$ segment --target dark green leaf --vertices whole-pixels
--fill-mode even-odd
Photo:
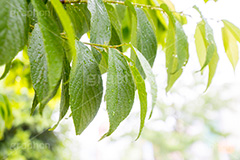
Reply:
[[[0,23],[0,66],[4,64],[8,63],[16,56],[18,52],[22,50],[27,42],[28,36],[28,30],[29,28],[27,18],[27,1],[25,0],[1,0],[0,3],[1,8],[0,11],[0,18],[1,16]]]
[[[157,50],[157,42],[155,34],[153,29],[146,15],[142,9],[138,8],[136,8],[137,22],[137,28],[136,39],[136,43],[133,42],[133,44],[143,55],[147,60],[149,63],[152,67],[156,56]],[[138,61],[136,64],[136,65],[138,69],[140,69],[140,65]]]
[[[91,43],[102,44],[108,44],[111,38],[111,23],[106,9],[104,4],[102,0],[88,0],[88,8],[91,14],[91,22],[90,37],[90,41]],[[100,62],[101,58],[101,53],[100,53],[94,48],[92,48],[92,51],[94,56],[98,63]]]
[[[90,20],[91,16],[89,11],[87,7],[87,4],[77,4],[71,5],[73,4],[67,4],[66,6],[67,12],[69,15],[73,24],[76,35],[78,38],[79,39],[81,38],[83,34],[84,34],[90,30]]]
[[[109,44],[112,45],[118,45],[122,43],[122,32],[121,28],[122,28],[119,18],[119,17],[116,10],[114,6],[107,4],[105,4],[107,11],[112,25],[111,29],[112,27],[111,34],[111,38]],[[122,51],[122,47],[118,47],[117,49],[121,51]]]
[[[35,88],[40,105],[40,112],[48,102],[55,94],[60,82],[61,78],[62,66],[63,56],[62,41],[57,35],[56,30],[51,32],[44,27],[46,25],[42,25],[42,32],[39,27],[37,23],[31,37],[30,44],[28,50],[29,60],[30,58],[31,77],[34,90]],[[39,22],[40,24],[40,19]]]
[[[142,132],[144,125],[147,112],[147,94],[144,80],[139,72],[135,66],[131,66],[130,69],[131,67],[132,75],[133,75],[135,84],[138,91],[138,94],[140,102],[141,109],[140,112],[140,120],[141,118],[140,124],[140,128],[138,136],[136,139],[138,139],[140,136]]]
[[[128,65],[126,60],[123,55],[122,55],[115,49],[109,49],[109,57],[108,62],[109,66],[107,78],[107,84],[106,97],[107,109],[109,117],[110,125],[109,131],[100,139],[102,139],[112,134],[123,120],[128,116],[132,108],[133,102],[134,101],[135,89],[133,78],[130,69],[129,65]]]
[[[133,25],[134,31],[136,28],[136,32],[132,32],[132,39],[131,41],[134,46],[140,51],[147,60],[152,67],[155,59],[157,51],[157,42],[155,34],[153,29],[146,15],[142,9],[138,8],[135,9],[137,15],[133,16]],[[131,54],[133,60],[134,59],[136,59],[136,66],[140,72],[143,77],[145,77],[143,69],[142,69],[138,59],[136,58],[135,58],[135,54]],[[136,19],[136,20],[134,19],[135,17]]]
[[[4,79],[10,70],[11,66],[12,63],[10,62],[5,65],[5,69],[1,77],[0,76],[0,80]]]
[[[121,28],[122,28],[119,16],[118,15],[115,7],[111,5],[107,4],[105,4],[109,17],[110,20],[112,25],[112,28],[114,28],[116,33],[117,33],[117,34],[119,38],[121,42],[122,40],[122,33]]]
[[[39,103],[36,92],[35,90],[35,93],[33,101],[30,115],[34,115],[33,114],[36,108]]]
[[[59,119],[57,123],[58,124],[55,124],[53,128],[49,129],[51,131],[55,129],[66,114],[69,108],[69,102],[70,98],[69,91],[69,81],[70,71],[71,69],[70,64],[65,54],[63,62],[62,80],[61,96],[60,107],[60,112]]]
[[[102,98],[103,90],[101,75],[98,65],[93,56],[90,50],[84,44],[80,42],[76,42],[77,56],[74,60],[72,69],[70,75],[70,97],[71,109],[74,123],[77,136],[83,132],[83,131],[90,123],[94,118],[98,111],[101,103]]]

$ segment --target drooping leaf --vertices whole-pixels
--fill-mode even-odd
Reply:
[[[136,16],[137,20],[136,29],[136,34],[133,34],[132,39],[132,43],[143,55],[146,58],[152,68],[156,56],[157,50],[157,42],[155,34],[150,22],[149,21],[146,15],[142,9],[140,8],[136,8]],[[136,66],[142,75],[144,73],[138,60],[136,62]],[[135,56],[135,54],[132,55]]]
[[[28,50],[28,55],[30,60],[31,76],[33,87],[37,94],[38,100],[41,106],[40,113],[44,107],[48,102],[55,94],[58,87],[60,83],[61,77],[62,68],[63,54],[63,50],[61,44],[61,40],[54,31],[46,30],[45,25],[41,25],[43,30],[40,30],[40,25],[36,24],[31,38],[30,43]]]
[[[225,50],[226,54],[227,54],[228,58],[232,65],[235,71],[235,68],[238,62],[239,58],[239,53],[237,41],[231,32],[232,31],[229,31],[227,27],[224,26],[222,29],[222,37]]]
[[[6,64],[5,67],[4,71],[0,78],[0,80],[4,79],[10,70],[11,66],[12,63],[10,62]]]
[[[217,52],[217,48],[213,37],[213,33],[211,28],[203,18],[203,21],[199,22],[196,29],[195,34],[195,43],[199,61],[201,66],[201,71],[206,67],[204,66],[208,66],[209,70],[208,84],[207,85],[206,90],[207,90],[211,83],[216,71],[217,65],[219,58]]]
[[[192,7],[195,9],[196,9],[199,13],[202,19],[202,21],[197,24],[198,29],[199,27],[199,31],[200,31],[203,38],[206,49],[206,56],[204,64],[201,67],[201,71],[209,64],[216,51],[217,47],[216,49],[215,39],[214,41],[213,31],[211,27],[208,23],[204,16],[203,16],[201,12],[197,6]]]
[[[59,119],[57,123],[57,124],[54,125],[53,128],[49,129],[51,131],[55,129],[66,114],[69,108],[70,103],[69,100],[70,102],[69,87],[69,83],[70,79],[69,79],[71,67],[70,68],[70,64],[66,56],[66,54],[65,54],[63,62],[62,80],[61,96],[60,107],[60,112]]]
[[[108,44],[111,38],[111,23],[105,6],[102,0],[88,0],[88,8],[91,14],[91,20],[90,27],[91,25],[90,34],[90,41],[91,43],[102,44]],[[100,53],[94,48],[92,48],[92,51],[94,56],[98,63],[100,62],[101,58],[101,53]]]
[[[69,61],[68,62],[66,55],[64,58],[63,64],[62,81],[62,88],[61,95],[60,108],[60,112],[59,121],[65,116],[69,108],[69,101],[70,97],[69,92],[69,83],[70,71],[71,69]]]
[[[109,16],[110,22],[111,20],[112,28],[114,28],[118,36],[120,41],[122,41],[122,32],[121,28],[122,28],[119,16],[118,15],[116,9],[113,5],[105,4],[107,11],[107,12]]]
[[[101,139],[102,139],[110,135],[116,130],[119,125],[129,114],[132,108],[133,103],[134,99],[135,91],[134,81],[131,73],[129,65],[128,65],[126,60],[123,55],[122,55],[115,49],[109,49],[109,57],[108,61],[109,67],[107,77],[107,88],[106,93],[107,109],[110,123],[110,127],[108,131],[105,135],[103,135]]]
[[[202,30],[204,30],[200,28],[202,28],[202,25],[198,24],[196,28],[195,35],[194,34],[195,40],[195,44],[197,44],[196,47],[198,58],[201,68],[202,68],[206,60],[205,61],[206,57],[207,51],[206,49],[204,37],[201,31]]]
[[[77,135],[81,134],[84,130],[91,122],[94,118],[97,113],[101,103],[102,98],[103,90],[101,75],[98,65],[91,52],[84,44],[80,42],[76,42],[77,57],[73,62],[73,64],[70,75],[70,85],[69,87],[71,108],[73,120],[75,127],[76,133]]]
[[[73,24],[76,35],[79,39],[81,38],[83,34],[84,34],[90,30],[90,18],[91,16],[89,11],[87,7],[87,4],[77,4],[71,5],[73,4],[67,4],[66,7],[67,12],[70,17]]]
[[[112,45],[117,45],[122,44],[122,30],[121,30],[122,28],[120,20],[115,7],[113,5],[105,4],[112,26],[111,33],[111,38],[109,44]],[[117,49],[121,51],[122,51],[122,47],[118,47]]]
[[[6,0],[1,0],[0,3],[1,8],[0,11],[0,18],[1,16],[0,23],[0,66],[8,63],[16,56],[18,52],[22,50],[27,42],[28,36],[28,30],[29,28],[27,18],[27,1],[25,0],[12,0],[4,1]]]
[[[151,67],[147,60],[146,59],[142,54],[140,51],[139,51],[134,47],[132,47],[132,48],[134,52],[137,56],[140,62],[141,66],[142,67],[147,79],[147,82],[148,80],[151,86],[152,103],[152,109],[149,117],[150,119],[153,112],[153,109],[156,103],[157,99],[157,86],[156,82],[155,77],[151,69]]]
[[[135,66],[131,66],[130,69],[131,67],[132,75],[133,75],[135,84],[138,91],[138,94],[140,102],[141,109],[140,112],[140,117],[141,121],[140,122],[140,126],[139,133],[136,139],[137,140],[140,136],[142,132],[144,125],[147,112],[147,94],[144,80],[139,72]]]
[[[37,96],[36,91],[35,92],[34,99],[33,99],[31,111],[30,115],[34,115],[33,114],[36,108],[39,103]]]
[[[165,49],[166,53],[166,65],[168,77],[167,85],[166,89],[167,93],[172,87],[175,82],[181,75],[183,70],[182,68],[187,64],[189,56],[188,48],[188,44],[187,37],[184,32],[182,26],[178,20],[176,20],[174,16],[166,4],[162,4],[161,7],[168,14],[169,18],[169,22],[167,36]]]
[[[71,20],[69,16],[63,7],[63,6],[60,2],[59,0],[51,0],[51,2],[60,20],[65,31],[66,32],[69,45],[70,52],[66,52],[72,54],[67,57],[74,57],[76,56],[75,41],[75,34]]]
[[[217,51],[215,51],[213,56],[208,66],[209,66],[209,72],[208,83],[205,91],[208,89],[211,84],[213,78],[216,72],[217,66],[219,59],[219,55],[218,57]]]
[[[223,22],[225,27],[228,28],[228,29],[239,43],[240,41],[240,29],[230,22],[226,20],[222,20],[222,22]]]

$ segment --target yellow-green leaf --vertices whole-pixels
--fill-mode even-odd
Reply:
[[[59,0],[51,0],[51,2],[55,10],[58,15],[58,17],[59,17],[65,31],[66,32],[69,45],[70,52],[66,52],[69,53],[71,53],[71,55],[68,55],[68,58],[73,57],[73,59],[76,55],[75,42],[75,34],[71,20],[67,13],[63,7],[63,6],[60,2]]]
[[[225,27],[228,28],[228,29],[239,43],[240,41],[240,29],[230,22],[226,20],[222,20],[222,22],[223,22]]]
[[[239,58],[239,54],[237,41],[231,32],[228,28],[224,26],[222,29],[222,37],[225,50],[226,53],[228,58],[232,65],[235,70],[235,68],[238,62]]]

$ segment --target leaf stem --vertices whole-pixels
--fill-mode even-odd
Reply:
[[[97,47],[108,48],[116,48],[124,46],[127,46],[129,44],[125,43],[117,45],[107,45],[97,44],[93,43],[83,42],[84,44],[89,45],[95,47],[93,46]]]
[[[159,10],[164,12],[165,11],[161,8],[159,7],[161,6],[155,6],[143,4],[136,3],[132,3],[132,5],[134,5],[136,7],[150,9],[155,10]],[[87,3],[87,0],[59,0],[62,1],[60,2],[64,4],[75,3]],[[105,3],[110,3],[118,5],[118,4],[120,5],[124,5],[126,4],[122,1],[105,0],[102,1]]]

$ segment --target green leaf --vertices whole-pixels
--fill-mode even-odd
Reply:
[[[0,18],[1,16],[0,23],[0,66],[8,63],[16,56],[18,52],[22,50],[27,42],[28,36],[28,30],[29,28],[27,18],[27,1],[25,0],[1,0],[0,3],[1,8],[0,11]]]
[[[133,6],[132,3],[128,3],[129,1],[127,0],[124,2],[126,6],[119,6],[121,5],[116,6],[118,15],[120,18],[121,25],[122,27],[123,43],[129,43],[131,41],[132,25],[132,14],[131,16],[132,12],[131,9],[132,7],[134,12],[135,11]],[[125,51],[130,47],[128,46],[124,46],[123,49]]]
[[[138,8],[136,8],[136,16],[137,20],[136,29],[137,30],[136,34],[133,35],[132,42],[133,46],[139,50],[147,60],[149,63],[152,67],[156,56],[157,50],[157,42],[155,34],[153,29],[146,15],[142,9]],[[136,66],[142,75],[144,73],[138,60],[136,62]],[[134,53],[133,55],[135,55]]]
[[[225,50],[226,53],[235,71],[235,69],[239,59],[239,54],[237,41],[231,32],[228,28],[224,26],[222,29],[222,37]]]
[[[120,20],[116,10],[114,6],[107,4],[105,4],[107,11],[112,25],[111,29],[112,27],[111,34],[111,38],[109,44],[112,45],[117,45],[122,44],[122,32],[121,28],[122,28]],[[121,51],[122,51],[122,47],[118,47],[117,49]]]
[[[223,22],[225,27],[228,28],[228,29],[239,43],[240,41],[240,29],[230,22],[226,20],[222,20],[222,22]]]
[[[110,20],[112,25],[112,29],[113,27],[118,36],[120,41],[122,41],[122,32],[121,28],[122,28],[119,16],[118,15],[116,9],[113,5],[105,4],[109,17]]]
[[[35,93],[33,101],[30,115],[34,115],[33,114],[36,108],[39,103],[36,92],[35,90]]]
[[[37,94],[38,100],[40,103],[40,114],[44,107],[48,102],[55,94],[58,87],[60,83],[61,78],[62,68],[63,55],[64,53],[62,47],[62,40],[56,35],[60,34],[55,32],[58,30],[52,21],[47,24],[53,24],[48,28],[55,27],[56,30],[50,31],[46,28],[47,22],[43,21],[45,25],[41,25],[42,27],[42,31],[37,23],[35,26],[35,28],[32,34],[28,50],[28,54],[30,61],[31,77],[34,88]],[[40,18],[39,23],[44,20]]]
[[[108,69],[108,53],[107,53],[104,51],[101,52],[102,56],[101,61],[99,65],[99,66],[101,73],[102,74],[106,73]]]
[[[69,89],[70,93],[70,97],[71,109],[74,123],[77,136],[83,132],[83,131],[90,123],[98,112],[101,102],[102,98],[103,90],[101,75],[98,65],[93,56],[90,50],[84,44],[80,42],[76,42],[77,56],[73,62],[73,66],[70,75],[70,87]]]
[[[71,20],[74,27],[75,32],[77,37],[80,39],[82,36],[84,34],[90,30],[90,20],[91,16],[89,10],[87,8],[87,4],[77,4],[71,5],[73,4],[67,4],[66,7],[67,12],[70,17]]]
[[[10,62],[6,64],[5,67],[4,71],[1,77],[0,76],[0,80],[4,79],[10,70],[11,66],[12,63]]]
[[[70,19],[70,18],[65,10],[59,0],[51,0],[51,2],[55,10],[58,15],[58,17],[59,17],[64,29],[66,33],[68,38],[68,42],[70,47],[70,52],[66,52],[68,53],[71,53],[71,56],[69,55],[68,57],[74,57],[76,56],[75,41],[75,34],[72,23]]]
[[[102,0],[88,0],[88,8],[91,14],[91,20],[90,27],[91,25],[90,34],[90,41],[91,43],[102,44],[108,44],[111,38],[111,23],[105,6]],[[92,47],[92,51],[94,56],[98,63],[100,62],[101,58],[101,53],[99,53],[96,49]]]
[[[130,69],[131,67],[132,75],[133,75],[135,84],[138,91],[138,94],[140,102],[141,109],[140,112],[140,120],[141,118],[140,124],[140,128],[138,136],[136,139],[137,140],[140,136],[142,132],[144,125],[147,112],[147,94],[144,80],[139,72],[135,66],[131,66]]]
[[[150,17],[149,19],[152,20],[153,24],[154,27],[152,28],[154,29],[155,26],[155,31],[158,44],[162,45],[163,47],[165,46],[165,42],[167,27],[166,21],[163,15],[163,13],[162,13],[157,10],[146,9],[148,10],[145,10],[149,13]],[[155,6],[161,6],[154,0],[147,0],[148,4],[148,5]]]
[[[151,67],[147,60],[146,59],[142,54],[141,52],[136,49],[137,48],[132,47],[132,48],[134,52],[137,56],[140,62],[141,66],[142,67],[147,79],[149,82],[151,86],[152,103],[152,108],[149,118],[150,119],[153,112],[153,109],[156,103],[157,99],[157,86],[156,82],[155,77],[151,69]]]
[[[65,54],[63,62],[62,80],[62,82],[61,96],[60,107],[60,113],[58,122],[50,129],[49,130],[49,131],[53,131],[58,125],[62,119],[63,119],[67,112],[69,108],[69,102],[70,98],[69,91],[69,83],[70,79],[69,79],[71,67],[70,68],[70,64],[66,56],[66,54]]]
[[[126,60],[123,55],[119,53],[116,49],[109,49],[109,57],[108,61],[109,67],[107,77],[107,84],[106,97],[107,109],[110,123],[110,127],[108,132],[104,135],[103,135],[101,139],[111,135],[117,128],[122,121],[128,116],[132,108],[133,102],[134,101],[135,89],[133,78],[130,69],[129,65],[128,65]]]
[[[184,32],[182,26],[178,20],[176,20],[172,13],[169,9],[166,4],[162,4],[161,6],[168,15],[169,17],[169,22],[167,35],[166,44],[166,51],[165,49],[166,55],[166,65],[168,77],[166,92],[168,92],[172,87],[176,81],[181,75],[183,70],[182,68],[187,64],[189,56],[188,48],[188,44],[187,37]]]

